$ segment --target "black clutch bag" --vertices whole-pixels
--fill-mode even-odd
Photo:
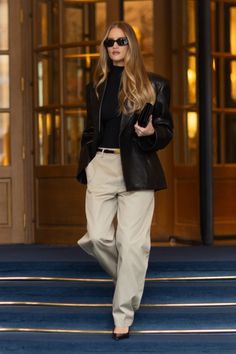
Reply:
[[[154,106],[150,103],[146,103],[143,109],[140,113],[137,118],[138,125],[142,127],[146,127],[149,121],[150,115],[152,114]]]

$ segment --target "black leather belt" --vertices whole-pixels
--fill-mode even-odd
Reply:
[[[110,149],[102,148],[98,148],[97,151],[105,153],[120,154],[120,149],[116,148],[118,149]]]

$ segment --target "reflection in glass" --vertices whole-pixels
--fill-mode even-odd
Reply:
[[[73,103],[77,104],[85,101],[85,85],[92,79],[91,76],[99,54],[93,52],[97,49],[93,47],[85,46],[87,47],[82,47],[69,49],[65,50],[64,55],[64,103]]]
[[[224,89],[225,107],[235,107],[236,103],[236,60],[234,59],[229,58],[225,58],[224,63],[224,76],[225,74],[224,83]],[[218,72],[218,77],[219,75],[219,70]]]
[[[227,56],[224,61],[225,65],[224,71],[225,78],[224,82],[225,102],[225,107],[235,107],[236,99],[236,61],[234,57]],[[236,55],[236,6],[232,4],[225,4],[225,10],[226,8],[225,15],[225,51],[230,52],[230,55]]]
[[[37,6],[36,10],[37,20],[38,22],[36,30],[37,30],[37,46],[46,46],[52,44],[58,43],[59,39],[58,12],[58,0],[41,0],[36,2],[36,6]]]
[[[198,118],[197,113],[192,111],[193,112],[187,112],[182,114],[174,114],[175,124],[175,142],[174,140],[175,146],[175,164],[196,165],[197,161],[198,143]]]
[[[195,43],[196,41],[196,10],[195,8],[196,4],[196,0],[187,0],[187,8],[188,14],[187,18],[188,24],[187,36],[188,43]]]
[[[105,29],[106,21],[106,6],[105,2],[93,3],[84,3],[76,2],[72,3],[70,2],[68,3],[64,3],[65,8],[64,9],[64,42],[70,43],[87,40],[100,40],[102,37]]]
[[[103,38],[106,25],[107,21],[106,14],[107,13],[106,8],[106,4],[105,2],[101,2],[97,4],[96,5],[95,18],[96,28],[95,35],[96,33],[96,38],[97,40],[101,40]]]
[[[83,40],[83,5],[79,4],[76,6],[71,7],[67,6],[65,7],[64,16],[64,25],[65,29],[64,34],[64,40],[66,43],[71,42],[75,42]]]
[[[234,114],[229,114],[225,115],[225,142],[227,142],[225,145],[225,162],[228,163],[236,163],[236,118]]]
[[[61,137],[61,122],[60,118],[59,113],[55,112],[49,113],[39,113],[37,122],[38,124],[37,128],[38,132],[38,158],[37,158],[39,165],[60,164],[61,148],[60,135]]]
[[[231,54],[235,55],[236,53],[236,7],[234,6],[233,5],[230,9],[230,50]]]
[[[5,112],[1,113],[0,114],[0,166],[6,166],[10,165],[10,117],[9,113]]]
[[[141,49],[144,59],[145,66],[148,71],[153,71],[154,68],[153,55],[153,0],[137,1],[132,1],[126,0],[124,3],[124,7],[125,21],[131,24],[134,29],[139,40],[140,45]]]
[[[59,69],[58,52],[54,50],[51,51],[43,52],[38,54],[37,72],[38,78],[38,106],[42,106],[50,104],[59,104]]]
[[[181,1],[173,1],[175,11],[177,11],[177,16],[175,16],[175,25],[172,32],[172,65],[173,109],[176,113],[174,114],[175,136],[174,142],[175,144],[175,165],[196,166],[198,157],[198,117],[196,112],[197,100],[197,62],[196,58],[197,54],[196,41],[196,0],[185,0]]]
[[[0,55],[0,108],[9,108],[9,56],[7,55]]]
[[[232,60],[230,64],[230,76],[231,92],[231,96],[232,100],[236,101],[236,61],[234,60]]]
[[[0,0],[0,50],[8,50],[9,46],[8,26],[8,0]]]
[[[220,105],[220,80],[219,73],[220,65],[220,61],[218,58],[214,58],[213,60],[212,67],[212,102],[214,107],[219,107]]]
[[[188,163],[191,164],[196,164],[197,160],[197,153],[198,145],[197,147],[198,141],[198,117],[196,112],[187,112],[187,129],[188,149]]]
[[[70,164],[75,164],[78,162],[78,158],[80,147],[81,136],[84,128],[84,124],[86,115],[86,110],[78,109],[80,110],[76,111],[66,112],[65,123],[66,125],[65,130],[66,134],[65,139],[65,163]]]
[[[194,56],[189,56],[188,59],[187,79],[188,85],[188,103],[192,103],[190,104],[196,103],[196,57]]]

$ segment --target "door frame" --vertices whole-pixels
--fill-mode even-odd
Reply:
[[[22,40],[21,44],[22,52],[21,51],[22,59],[22,76],[24,84],[24,89],[22,95],[22,108],[23,120],[24,160],[24,192],[25,214],[25,240],[24,238],[25,243],[34,243],[35,239],[35,203],[34,180],[34,157],[35,153],[34,149],[33,118],[33,61],[32,50],[33,46],[32,29],[32,0],[21,0],[21,32]]]
[[[10,102],[9,112],[10,114],[10,151],[11,161],[9,166],[4,167],[0,167],[1,173],[1,183],[5,184],[5,191],[6,195],[5,202],[6,218],[6,222],[1,229],[1,243],[28,243],[33,241],[33,235],[27,225],[27,223],[31,223],[31,217],[28,218],[32,211],[30,202],[33,194],[29,193],[33,181],[32,176],[29,172],[30,166],[28,148],[28,142],[32,134],[29,128],[30,117],[31,113],[30,108],[31,94],[32,90],[28,84],[28,76],[30,73],[30,67],[31,53],[29,49],[30,45],[30,30],[28,26],[26,15],[30,7],[31,0],[21,0],[19,1],[9,0],[9,48],[7,52],[9,54]]]

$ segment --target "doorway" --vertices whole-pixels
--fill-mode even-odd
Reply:
[[[22,30],[21,1],[7,0],[0,0],[0,19],[1,25],[0,48],[0,153],[0,243],[23,243],[28,242],[28,235],[26,232],[26,198],[24,194],[25,183],[24,172],[25,155],[24,126],[24,78],[22,68]]]

